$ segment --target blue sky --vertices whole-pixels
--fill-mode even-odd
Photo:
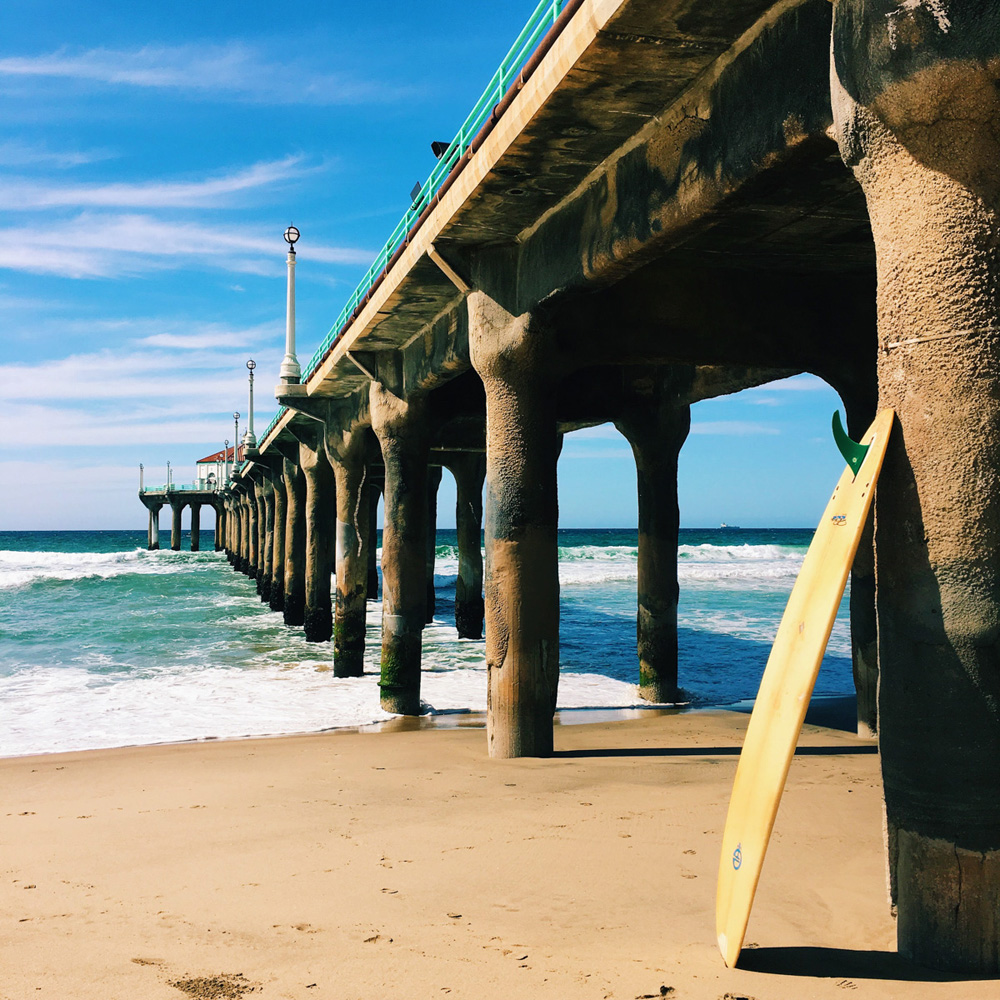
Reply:
[[[430,140],[451,138],[532,9],[533,0],[494,4],[407,2],[301,4],[136,2],[129,4],[3,0],[0,26],[0,530],[144,527],[146,516],[135,495],[141,461],[149,481],[161,482],[169,459],[179,482],[193,477],[193,463],[232,436],[232,410],[246,412],[245,359],[258,361],[258,432],[274,412],[271,393],[284,347],[284,229],[292,220],[300,229],[297,309],[299,356],[307,360],[407,205],[408,191],[433,168]],[[682,453],[680,492],[683,524],[812,525],[818,517],[841,468],[828,428],[838,397],[818,379],[803,377],[694,407],[692,434]],[[561,521],[568,526],[627,526],[635,523],[634,469],[629,448],[613,428],[602,426],[568,436],[559,468]],[[447,476],[440,499],[441,525],[453,525],[453,487]]]

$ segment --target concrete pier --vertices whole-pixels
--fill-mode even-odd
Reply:
[[[678,600],[677,553],[680,514],[677,497],[678,456],[690,428],[690,407],[682,400],[669,370],[635,376],[627,385],[615,424],[631,445],[636,464],[638,508],[637,612],[637,646],[639,662],[639,697],[657,703],[673,703],[681,699],[678,685],[677,604]]]
[[[323,446],[321,429],[314,430],[310,427],[301,434],[299,448],[299,464],[305,477],[305,504],[304,629],[307,642],[325,642],[331,638],[333,629],[331,592],[331,574],[335,550],[335,518],[336,504],[334,476]]]
[[[270,610],[277,611],[284,611],[285,539],[287,512],[287,498],[283,468],[283,460],[279,458],[271,465],[273,496],[273,522],[269,600]]]
[[[420,711],[421,634],[426,618],[427,523],[427,468],[429,433],[425,400],[419,397],[403,399],[378,382],[371,382],[369,397],[372,427],[378,439],[385,468],[383,542],[382,546],[383,606],[381,667],[381,705],[385,710],[405,715],[417,715]]]
[[[256,544],[253,576],[258,596],[262,595],[264,581],[266,573],[267,537],[267,526],[266,477],[262,476],[255,481],[256,527]]]
[[[552,722],[559,678],[559,587],[557,537],[558,515],[556,482],[557,434],[553,376],[554,346],[547,330],[529,314],[513,316],[483,291],[468,296],[470,356],[486,390],[485,614],[488,680],[487,740],[490,757],[548,756],[553,748]]]
[[[190,551],[195,552],[200,551],[200,516],[201,504],[197,503],[189,503],[191,523],[190,534]]]
[[[459,564],[455,603],[455,623],[460,638],[482,639],[484,616],[483,583],[483,562],[481,544],[483,505],[483,487],[486,471],[486,453],[459,452],[450,454],[442,460],[456,480],[456,528]]]
[[[248,516],[248,551],[245,571],[247,576],[256,582],[258,570],[260,551],[260,509],[256,484],[251,480],[247,485],[246,501]]]
[[[273,477],[269,469],[265,469],[262,473],[259,486],[263,499],[264,509],[262,523],[262,551],[261,566],[258,575],[258,593],[263,603],[269,604],[273,574],[273,563],[275,516]]]
[[[334,675],[340,677],[363,675],[367,608],[366,603],[370,507],[368,491],[366,426],[351,428],[349,424],[341,434],[327,434],[326,444],[336,483],[336,592],[334,622]]]
[[[223,500],[219,497],[212,505],[215,512],[214,551],[224,551],[226,547],[227,519],[227,512],[225,504]]]
[[[306,526],[305,516],[306,492],[305,478],[298,461],[298,445],[294,450],[295,458],[286,455],[283,459],[283,469],[286,494],[286,505],[284,567],[284,597],[283,620],[286,625],[299,626],[304,625],[305,604]]]
[[[369,499],[369,511],[367,556],[366,599],[372,601],[378,600],[379,594],[378,551],[378,533],[377,520],[379,500],[382,494],[383,480],[375,476],[370,470],[368,487]]]
[[[438,492],[442,478],[442,468],[438,465],[432,465],[428,467],[427,478],[427,551],[425,623],[430,623],[433,619],[435,610],[436,596],[434,581],[434,575],[436,556],[437,534],[437,502]]]
[[[171,551],[180,551],[181,547],[182,527],[182,514],[185,504],[182,499],[171,498],[169,501],[171,509]]]
[[[841,154],[865,191],[877,253],[879,330],[878,375],[880,405],[895,407],[898,423],[876,496],[876,571],[880,684],[878,714],[892,890],[898,915],[899,952],[932,967],[989,974],[1000,972],[1000,775],[995,764],[1000,754],[1000,430],[1000,258],[1000,148],[995,125],[1000,108],[995,68],[1000,52],[995,5],[963,3],[949,8],[946,31],[930,10],[914,12],[904,32],[890,33],[881,10],[848,0],[835,7],[832,74],[835,119]]]
[[[143,497],[143,502],[147,506],[149,522],[148,529],[148,550],[158,550],[160,547],[159,532],[159,514],[163,505],[162,502],[150,501]]]

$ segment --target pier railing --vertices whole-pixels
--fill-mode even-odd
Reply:
[[[142,486],[139,493],[176,492],[192,491],[203,492],[216,492],[221,488],[215,483],[171,483],[155,486]]]
[[[534,67],[528,65],[534,55],[542,49],[550,32],[563,15],[570,16],[582,0],[540,0],[480,97],[428,177],[357,287],[348,299],[330,330],[305,367],[303,382],[312,376],[335,343],[365,305],[371,293],[394,264],[396,256],[406,245],[444,192],[464,166],[505,109],[505,99],[521,85]],[[280,420],[286,408],[281,406],[259,439],[263,442]]]

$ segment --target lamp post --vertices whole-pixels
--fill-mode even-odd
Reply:
[[[238,445],[239,439],[238,424],[241,414],[237,411],[233,413],[235,429],[235,434],[233,442],[233,477],[235,477],[238,453]]]
[[[169,460],[166,463],[166,476],[167,480],[166,485],[166,490],[169,491],[171,487],[171,464]]]
[[[254,372],[256,365],[255,360],[251,359],[247,361],[246,366],[249,372],[249,402],[248,423],[243,442],[244,446],[247,451],[256,450],[257,446],[257,441],[253,429],[253,394]]]
[[[141,462],[139,466],[140,472],[140,493],[144,493],[144,466]]]
[[[283,383],[299,384],[301,380],[301,369],[296,355],[295,344],[295,275],[296,253],[294,245],[300,236],[299,230],[290,225],[284,233],[284,238],[289,246],[287,257],[287,297],[286,320],[286,351],[278,373]]]
[[[229,480],[229,439],[226,439],[224,444],[223,461],[223,483],[226,484]]]

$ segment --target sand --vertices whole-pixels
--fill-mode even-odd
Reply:
[[[878,759],[873,745],[842,731],[806,726],[791,773],[758,893],[741,968],[726,970],[714,944],[714,895],[720,836],[747,715],[698,712],[557,728],[553,760],[490,761],[481,728],[355,732],[125,749],[0,760],[0,898],[4,928],[0,944],[1,1000],[181,1000],[185,997],[336,1000],[387,998],[637,998],[795,1000],[816,997],[994,998],[997,982],[950,980],[898,960],[885,890]]]

